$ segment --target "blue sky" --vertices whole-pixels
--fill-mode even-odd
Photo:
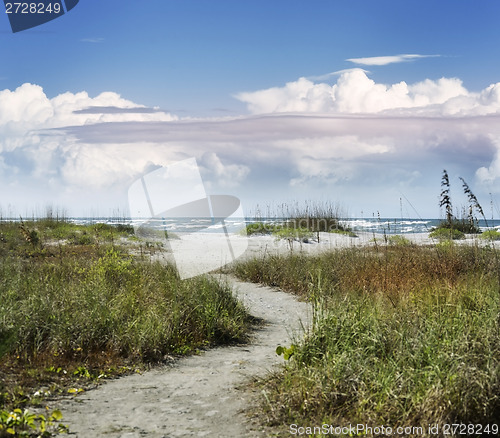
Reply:
[[[500,41],[500,2],[493,0],[474,2],[459,0],[252,1],[83,0],[65,16],[30,30],[12,34],[6,14],[0,18],[0,182],[6,189],[0,204],[3,210],[53,203],[75,214],[95,212],[106,214],[126,207],[126,189],[133,180],[153,167],[196,156],[208,191],[237,195],[247,207],[283,201],[314,199],[340,202],[351,215],[400,216],[403,202],[403,215],[439,217],[437,198],[442,169],[447,167],[456,189],[457,206],[464,201],[460,195],[458,176],[465,177],[484,205],[499,197],[500,159],[500,84],[498,48]]]

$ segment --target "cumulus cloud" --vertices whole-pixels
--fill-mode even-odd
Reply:
[[[254,114],[296,112],[352,114],[356,113],[373,114],[383,113],[392,114],[439,116],[455,115],[459,116],[492,114],[500,111],[500,83],[491,85],[479,93],[468,91],[459,78],[443,78],[436,80],[427,79],[410,85],[404,81],[390,85],[374,82],[363,69],[350,69],[342,73],[335,84],[317,83],[305,78],[300,78],[283,86],[250,92],[238,93],[236,98],[247,104],[248,110]]]
[[[430,55],[408,54],[400,54],[402,55],[382,56],[372,57],[356,58],[352,58],[345,60],[359,65],[376,66],[381,66],[390,64],[397,63],[405,62],[417,59],[432,57],[438,57],[441,55]]]
[[[24,131],[28,129],[43,129],[54,128],[71,125],[80,125],[94,123],[128,121],[166,121],[173,120],[175,116],[162,112],[146,112],[130,114],[130,110],[141,106],[122,98],[119,94],[111,92],[104,92],[93,98],[85,92],[73,93],[67,92],[52,98],[47,97],[42,88],[37,85],[25,83],[13,91],[7,89],[0,92],[0,127],[8,126],[10,129]],[[97,111],[100,107],[104,108],[102,112]],[[91,107],[94,111],[87,111]],[[116,111],[109,111],[113,107]]]

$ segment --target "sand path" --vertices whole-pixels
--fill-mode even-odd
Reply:
[[[264,320],[265,324],[253,333],[252,342],[245,345],[215,348],[199,355],[183,358],[170,365],[163,366],[139,375],[133,375],[110,381],[95,389],[72,398],[59,401],[57,407],[62,410],[64,417],[63,422],[70,427],[71,435],[83,438],[108,437],[113,438],[124,437],[259,437],[267,435],[251,422],[244,411],[253,397],[245,385],[253,376],[262,376],[284,361],[274,353],[277,345],[289,345],[294,334],[301,336],[304,324],[310,322],[311,312],[309,305],[297,301],[293,296],[267,287],[241,282],[231,277],[227,277],[239,298],[247,307],[252,315]]]

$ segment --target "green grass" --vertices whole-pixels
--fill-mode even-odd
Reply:
[[[500,240],[500,233],[498,230],[494,229],[492,230],[487,230],[483,232],[480,236],[483,239],[493,241]]]
[[[245,341],[249,320],[246,310],[234,296],[230,287],[207,275],[181,281],[174,269],[144,257],[130,255],[123,246],[117,244],[118,237],[129,235],[130,230],[101,225],[84,227],[65,223],[48,227],[42,223],[24,223],[24,232],[18,223],[0,223],[0,294],[2,301],[0,308],[0,408],[23,408],[40,398],[33,395],[40,386],[54,387],[51,391],[60,391],[75,380],[87,382],[98,380],[98,376],[120,374],[126,370],[160,362],[171,356],[193,353],[199,349],[214,345]],[[74,234],[89,237],[90,242],[75,242],[67,237]],[[30,243],[25,237],[34,230],[39,240]]]
[[[286,437],[289,423],[308,426],[326,423],[334,425],[358,424],[400,426],[423,426],[425,430],[429,424],[462,423],[486,424],[495,422],[500,416],[500,298],[498,253],[488,248],[454,246],[443,248],[427,248],[396,245],[377,250],[373,248],[349,248],[318,256],[269,256],[240,263],[234,269],[236,274],[244,279],[278,286],[314,303],[313,328],[304,340],[297,340],[294,347],[278,351],[289,356],[285,370],[261,381],[260,385],[265,394],[259,414]]]
[[[182,352],[186,347],[190,350],[212,343],[239,338],[238,324],[231,321],[231,317],[239,317],[243,319],[244,313],[231,295],[231,291],[218,285],[217,281],[203,277],[185,281],[179,280],[174,270],[159,263],[141,263],[111,247],[103,255],[92,260],[79,260],[75,257],[64,260],[49,260],[36,263],[13,260],[4,261],[0,270],[4,280],[0,286],[3,303],[0,316],[3,343],[1,348],[14,354],[30,356],[46,352],[70,355],[78,349],[91,353],[109,350],[123,356],[135,356],[147,361],[160,360],[164,354]]]
[[[405,237],[401,235],[390,235],[392,236],[388,236],[387,241],[389,245],[400,246],[410,246],[413,244],[410,240]]]
[[[284,225],[273,223],[269,223],[258,221],[259,222],[254,222],[246,225],[246,235],[250,236],[255,234],[258,235],[267,235],[272,234],[282,229]]]

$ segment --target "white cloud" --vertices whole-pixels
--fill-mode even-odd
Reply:
[[[441,55],[430,55],[408,54],[401,54],[403,55],[381,56],[374,57],[354,58],[347,59],[345,60],[359,65],[376,66],[381,66],[390,64],[397,63],[405,62],[417,59],[432,57],[438,57]]]
[[[86,92],[80,92],[75,94],[68,92],[59,95],[51,99],[46,96],[41,86],[25,83],[13,91],[7,89],[0,92],[0,128],[10,127],[9,129],[24,132],[28,130],[54,128],[72,125],[80,125],[92,123],[128,121],[167,121],[175,119],[172,115],[161,112],[134,114],[117,112],[113,113],[108,112],[102,113],[97,112],[87,113],[77,112],[90,107],[114,107],[118,109],[128,109],[141,106],[123,98],[118,94],[111,92],[104,92],[92,99]]]
[[[427,79],[418,83],[408,84],[403,81],[389,85],[375,82],[361,69],[350,69],[342,73],[335,84],[315,83],[303,77],[284,86],[250,92],[239,93],[236,98],[247,104],[248,110],[254,114],[297,112],[351,114],[378,114],[382,112],[394,114],[438,116],[455,115],[484,115],[498,112],[500,108],[500,83],[491,85],[480,93],[469,92],[458,78],[443,78],[436,80]]]
[[[98,37],[88,37],[90,38],[86,38],[80,39],[81,42],[96,43],[100,43],[104,41],[104,38]]]
[[[349,69],[344,69],[332,72],[325,74],[314,76],[309,76],[305,79],[307,79],[311,81],[324,81],[329,80],[335,77],[337,77],[344,73],[348,73],[352,71],[359,70],[365,73],[371,73],[367,70],[366,70],[358,68],[353,68]]]
[[[250,172],[250,168],[248,166],[239,164],[223,164],[221,160],[215,152],[206,152],[201,157],[199,163],[204,171],[203,174],[205,180],[209,187],[213,187],[214,185],[222,187],[238,187],[246,178]]]
[[[287,83],[284,87],[276,87],[260,91],[239,93],[235,97],[241,101],[247,103],[249,110],[253,113],[288,112],[321,112],[333,109],[332,88],[326,84],[316,84],[305,78],[301,78],[296,81]]]
[[[498,182],[500,179],[500,137],[491,137],[492,144],[496,147],[496,151],[493,159],[487,167],[485,166],[479,168],[476,172],[476,176],[479,182],[491,188],[491,191],[498,193],[500,192],[500,188],[498,188]]]

